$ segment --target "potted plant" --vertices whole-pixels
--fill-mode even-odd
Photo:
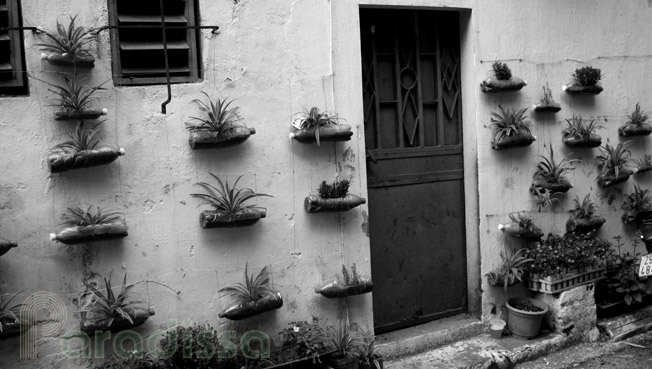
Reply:
[[[358,369],[359,367],[358,358],[356,354],[361,344],[361,341],[356,332],[350,325],[342,320],[340,320],[337,328],[330,326],[326,329],[327,338],[330,345],[335,348],[335,351],[328,361],[328,365],[334,369]]]
[[[539,240],[543,235],[541,229],[535,226],[531,217],[524,213],[513,213],[508,215],[512,223],[504,224],[499,224],[498,229],[513,237],[520,238],[527,240]]]
[[[509,255],[506,249],[500,252],[500,256],[503,264],[498,268],[486,274],[487,279],[489,284],[493,286],[503,286],[506,292],[509,286],[515,285],[521,282],[527,265],[527,264],[533,260],[525,257],[524,256],[526,249],[521,249]]]
[[[575,204],[575,208],[570,211],[571,215],[566,224],[566,228],[567,232],[577,232],[584,233],[596,230],[600,228],[605,223],[605,219],[595,214],[596,212],[596,205],[590,197],[591,193],[588,193],[581,202],[578,196],[574,199]]]
[[[125,273],[122,285],[118,294],[115,294],[111,285],[111,273],[108,279],[104,276],[104,283],[105,289],[104,293],[93,285],[87,286],[91,291],[88,301],[82,308],[81,331],[89,334],[93,334],[97,331],[120,331],[140,325],[146,322],[149,317],[154,315],[155,311],[151,308],[145,308],[138,306],[143,302],[131,300],[130,296],[133,285],[127,286],[126,282],[127,274]]]
[[[282,340],[282,345],[274,354],[274,363],[279,363],[269,368],[287,369],[309,367],[319,367],[335,351],[329,344],[325,330],[319,325],[317,319],[313,318],[312,324],[305,321],[289,322],[289,327],[284,329],[279,333]]]
[[[652,125],[646,123],[650,117],[648,115],[641,111],[640,104],[636,103],[635,109],[632,113],[627,116],[628,119],[626,123],[618,128],[619,136],[624,137],[634,136],[649,135],[652,133]]]
[[[532,135],[525,116],[526,108],[516,110],[512,109],[505,110],[499,104],[500,113],[492,112],[491,123],[490,125],[493,129],[493,137],[491,145],[494,150],[499,150],[510,147],[515,147],[528,146],[537,139]]]
[[[71,66],[87,68],[93,68],[95,59],[90,53],[89,45],[93,40],[93,30],[83,27],[79,27],[74,24],[77,16],[71,17],[67,29],[57,21],[55,32],[44,29],[38,29],[49,39],[47,43],[42,43],[36,44],[49,53],[41,53],[41,60],[47,60],[50,64],[58,66]]]
[[[190,117],[190,120],[185,123],[186,127],[189,131],[189,144],[192,149],[223,148],[237,145],[242,143],[248,139],[250,135],[255,134],[255,129],[246,127],[237,123],[240,119],[237,113],[237,108],[229,108],[233,101],[217,99],[214,103],[210,98],[208,94],[202,92],[208,100],[208,103],[197,99],[191,101],[197,104],[204,115],[203,117]]]
[[[107,145],[100,145],[100,140],[95,138],[97,126],[103,122],[100,122],[90,129],[86,130],[83,129],[83,122],[80,122],[76,128],[75,134],[69,136],[70,140],[58,144],[51,149],[48,155],[47,159],[49,167],[51,173],[58,173],[71,170],[103,165],[109,164],[116,160],[119,156],[123,156],[126,152],[124,148],[117,148]]]
[[[328,298],[337,298],[363,294],[373,291],[373,284],[370,278],[364,277],[358,275],[355,263],[351,267],[351,274],[348,270],[345,265],[342,265],[342,278],[327,281],[321,284],[319,287],[315,288],[315,293],[318,293]]]
[[[621,218],[624,223],[628,223],[634,221],[638,212],[652,210],[652,192],[648,189],[641,189],[641,187],[634,183],[634,192],[633,192],[625,196],[621,208],[624,212]]]
[[[495,62],[492,64],[492,68],[495,78],[489,78],[481,82],[480,84],[482,92],[488,93],[492,92],[515,91],[521,89],[528,84],[520,78],[516,77],[512,77],[512,73],[507,64],[500,62]]]
[[[268,266],[263,267],[254,279],[253,275],[248,275],[248,264],[245,265],[245,283],[238,283],[232,286],[221,288],[218,292],[225,294],[221,297],[228,296],[233,296],[236,301],[227,307],[217,315],[221,318],[226,318],[232,320],[239,320],[282,307],[283,301],[281,294],[273,289],[270,284],[270,279],[271,273]]]
[[[60,109],[55,111],[55,120],[73,120],[96,119],[103,115],[107,115],[108,111],[106,108],[102,109],[95,109],[90,107],[91,103],[100,99],[96,95],[97,90],[105,90],[102,86],[104,83],[94,87],[78,84],[75,77],[72,78],[64,77],[64,84],[57,85],[35,78],[36,79],[50,86],[48,90],[58,96],[58,100],[51,106],[56,106]]]
[[[322,181],[318,189],[318,194],[311,194],[304,200],[304,208],[308,213],[327,212],[334,212],[347,211],[362,204],[366,204],[366,199],[360,197],[356,195],[350,194],[348,192],[350,181],[345,179],[341,180],[337,179],[331,184],[326,183],[326,181]]]
[[[346,141],[350,140],[353,133],[349,124],[339,124],[340,118],[336,115],[325,112],[320,112],[318,107],[313,107],[309,110],[295,114],[293,119],[289,137],[301,143],[315,143],[319,146],[321,141]]]
[[[629,168],[631,160],[631,152],[628,150],[629,142],[619,143],[614,147],[608,143],[604,147],[600,145],[601,155],[597,156],[598,169],[600,172],[596,179],[599,186],[603,188],[624,182],[626,181],[633,172]]]
[[[375,337],[370,330],[360,330],[361,342],[359,346],[357,355],[360,369],[383,369],[383,360],[382,356],[378,351],[378,347],[376,344]]]
[[[20,322],[21,322],[20,309],[22,304],[11,305],[11,303],[19,293],[15,293],[13,294],[6,294],[0,295],[0,338],[4,338],[18,333],[21,331]]]
[[[576,159],[569,159],[570,154],[565,156],[557,163],[555,160],[552,145],[550,145],[550,156],[549,158],[539,155],[543,160],[537,164],[537,169],[534,175],[532,186],[535,187],[547,189],[554,193],[565,193],[573,186],[566,177],[567,173],[574,169],[571,164],[580,160]]]
[[[49,238],[53,241],[57,241],[66,244],[76,244],[101,241],[116,239],[125,237],[128,235],[126,223],[120,218],[120,212],[105,212],[98,206],[96,212],[92,212],[92,205],[85,211],[79,207],[67,208],[67,212],[62,217],[64,227],[56,233],[51,233]]]
[[[205,210],[200,215],[200,224],[202,228],[218,228],[248,226],[257,222],[262,218],[266,217],[266,209],[255,205],[249,205],[245,204],[247,201],[257,197],[272,197],[271,195],[256,193],[251,188],[245,188],[237,189],[236,187],[242,176],[238,176],[232,188],[227,180],[225,184],[216,175],[209,173],[218,183],[218,187],[205,182],[200,182],[195,184],[204,188],[207,192],[206,194],[191,194],[191,196],[197,197],[205,201],[201,205],[211,205],[215,210]]]
[[[0,256],[4,255],[6,253],[12,248],[17,247],[17,243],[15,242],[4,240],[0,240]]]
[[[538,104],[533,105],[532,110],[538,112],[559,112],[561,109],[561,105],[555,102],[552,96],[551,90],[547,83],[546,86],[543,86],[543,96]]]
[[[564,85],[561,89],[570,94],[589,94],[596,95],[600,93],[603,89],[599,82],[602,79],[601,70],[590,66],[581,67],[576,69],[573,75],[573,82],[569,85]]]
[[[562,142],[570,147],[589,147],[591,148],[600,146],[602,142],[600,136],[595,133],[599,127],[595,120],[591,119],[589,123],[586,123],[583,119],[581,115],[573,115],[572,119],[566,119],[567,126],[562,132]]]
[[[652,170],[652,155],[648,154],[644,154],[644,156],[638,160],[634,160],[634,161],[636,165],[635,173],[643,173]]]
[[[549,310],[547,305],[543,302],[535,299],[524,297],[510,298],[506,304],[508,311],[508,328],[515,337],[528,339],[536,337],[539,333],[542,320],[545,315]]]
[[[551,209],[556,203],[560,201],[559,198],[562,194],[558,192],[553,192],[550,190],[545,188],[532,185],[530,188],[530,191],[534,197],[533,202],[537,208],[538,212],[547,211]]]

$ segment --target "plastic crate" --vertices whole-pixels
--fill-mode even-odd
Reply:
[[[582,285],[592,283],[601,279],[605,278],[605,268],[599,268],[586,271],[581,273],[571,274],[559,279],[552,279],[548,277],[544,279],[528,279],[528,288],[531,290],[551,294],[556,294],[573,288]]]

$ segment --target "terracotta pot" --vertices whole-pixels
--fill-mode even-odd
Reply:
[[[562,88],[566,93],[576,95],[597,95],[603,91],[602,85],[598,84],[591,86],[583,86],[575,84],[572,84],[568,86],[563,86]]]
[[[249,226],[256,223],[262,218],[266,218],[266,209],[250,208],[234,214],[228,213],[218,210],[207,210],[200,213],[200,226],[205,229],[212,228],[227,228]]]
[[[110,326],[103,323],[98,323],[92,322],[86,319],[82,319],[80,326],[80,330],[92,336],[97,331],[107,331],[116,332],[135,327],[141,325],[147,321],[149,317],[155,315],[155,311],[151,308],[147,309],[143,308],[135,307],[133,313],[131,316],[133,324],[121,317],[116,317]]]
[[[584,137],[570,136],[567,130],[563,130],[562,133],[563,136],[562,141],[565,144],[570,147],[581,147],[590,148],[599,147],[602,143],[601,136],[596,134],[592,134],[589,136]]]
[[[17,247],[17,243],[15,242],[3,240],[0,240],[0,256],[4,255],[6,253],[12,248]]]
[[[55,120],[61,121],[62,120],[77,120],[96,119],[103,115],[107,115],[108,113],[107,109],[101,109],[103,110],[95,109],[88,109],[86,110],[73,110],[55,111]]]
[[[358,358],[355,356],[339,357],[333,356],[329,359],[328,364],[334,369],[359,369],[359,365]]]
[[[515,134],[511,136],[504,137],[497,142],[492,140],[491,145],[492,149],[497,150],[501,150],[506,148],[515,147],[521,147],[528,146],[537,139],[530,133],[524,131],[520,131]]]
[[[539,334],[541,323],[545,314],[548,312],[548,308],[546,304],[538,300],[524,297],[509,299],[506,304],[508,311],[508,327],[513,335],[519,338],[531,338],[535,337]],[[519,303],[526,303],[528,302],[542,309],[542,311],[536,312],[531,312],[518,309],[514,307],[514,304]]]
[[[644,123],[638,125],[629,123],[623,125],[618,128],[618,132],[621,137],[640,136],[650,135],[652,132],[652,127],[650,124]]]
[[[61,66],[70,67],[74,66],[84,68],[93,68],[94,64],[95,58],[91,56],[72,56],[66,53],[62,54],[57,52],[48,53],[41,53],[41,59],[47,61],[51,64],[57,66]]]
[[[230,305],[217,315],[221,318],[226,318],[232,320],[239,320],[282,307],[283,301],[281,294],[276,292],[272,295],[268,295],[259,299],[254,302],[239,302]]]
[[[555,103],[551,104],[535,104],[532,109],[536,112],[559,112],[561,109],[561,105],[558,103]]]
[[[347,211],[360,205],[366,203],[366,199],[360,197],[352,194],[348,194],[342,198],[323,198],[318,195],[311,195],[305,198],[304,205],[305,210],[309,213],[326,212],[338,212]]]
[[[218,135],[214,132],[203,130],[191,130],[189,134],[189,141],[190,147],[194,150],[200,149],[225,148],[241,144],[247,140],[252,135],[256,133],[255,128],[239,127],[234,127],[232,130],[222,135]]]
[[[75,152],[71,152],[60,149],[56,149],[52,150],[47,159],[51,174],[52,173],[58,173],[70,170],[78,169],[109,164],[116,160],[120,156],[125,155],[125,151],[123,148],[117,149],[110,147],[103,147],[98,149]]]
[[[495,78],[489,78],[486,80],[482,81],[480,85],[482,92],[488,93],[499,92],[503,92],[516,91],[521,89],[528,84],[520,78],[516,77],[513,77],[509,80],[499,80]]]
[[[359,277],[359,283],[351,284],[344,284],[336,280],[332,280],[322,283],[319,287],[315,288],[315,293],[319,293],[328,298],[337,298],[350,296],[363,294],[371,292],[373,289],[373,284],[370,278]]]
[[[66,227],[57,233],[51,233],[49,238],[53,241],[57,241],[68,245],[85,243],[103,241],[126,237],[128,234],[126,224],[122,221],[112,223],[97,225]]]
[[[350,140],[353,134],[351,130],[351,126],[347,124],[331,124],[333,125],[321,126],[319,128],[319,136],[320,142],[325,141],[346,141]],[[303,129],[298,129],[292,126],[289,137],[301,143],[307,144],[310,143],[316,143],[315,128]]]

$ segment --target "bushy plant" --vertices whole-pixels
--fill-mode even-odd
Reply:
[[[625,196],[621,208],[624,212],[621,218],[622,218],[623,222],[628,223],[634,220],[638,211],[652,210],[652,192],[648,189],[643,189],[635,183],[633,192]]]
[[[303,109],[305,111],[295,114],[293,119],[292,124],[296,129],[314,130],[315,139],[318,145],[320,144],[320,132],[319,127],[333,125],[337,125],[340,119],[336,114],[330,114],[326,112],[321,112],[318,107],[313,107],[309,110]]]
[[[566,127],[563,132],[564,137],[572,137],[580,139],[587,138],[596,133],[596,130],[600,127],[597,122],[592,118],[588,123],[583,119],[581,115],[575,115],[575,113],[571,119],[566,119]]]
[[[154,358],[149,352],[133,352],[120,355],[115,355],[105,359],[99,363],[94,363],[93,369],[166,369],[167,367],[164,363]]]
[[[328,345],[336,350],[333,355],[340,358],[355,356],[361,344],[361,340],[357,333],[358,328],[354,324],[353,326],[342,320],[340,320],[337,327],[329,326],[326,329],[326,334]]]
[[[589,219],[595,215],[596,210],[596,206],[591,197],[591,193],[589,193],[580,201],[579,195],[574,199],[575,205],[574,209],[570,211],[575,217],[583,219]]]
[[[574,169],[572,163],[580,161],[577,159],[569,159],[570,154],[566,155],[558,162],[555,161],[552,145],[550,145],[550,157],[539,155],[543,160],[537,164],[537,169],[534,176],[540,176],[545,179],[550,183],[559,183],[566,180],[566,174]]]
[[[628,124],[639,126],[642,124],[647,122],[649,118],[648,114],[644,113],[641,109],[639,103],[637,102],[635,106],[635,109],[631,114],[627,115],[628,120],[627,123]]]
[[[48,38],[51,43],[40,43],[36,46],[43,47],[44,50],[64,54],[68,54],[73,57],[86,57],[90,56],[89,43],[93,41],[93,30],[80,26],[75,25],[77,15],[70,17],[70,22],[67,29],[57,21],[56,26],[56,31],[41,30]]]
[[[597,180],[603,179],[609,177],[618,178],[620,173],[627,172],[631,162],[631,153],[628,148],[630,144],[629,142],[619,143],[615,146],[610,145],[608,141],[605,146],[600,147],[601,154],[596,157],[600,173],[598,176]]]
[[[247,201],[257,197],[273,197],[270,195],[254,192],[251,188],[245,188],[237,189],[236,186],[242,176],[238,177],[232,187],[230,186],[228,180],[224,183],[216,175],[209,173],[217,182],[217,187],[211,184],[204,182],[195,183],[208,191],[204,194],[194,193],[190,195],[204,200],[202,204],[211,205],[215,210],[224,212],[229,214],[233,214],[254,208],[260,208],[259,206],[246,204]]]
[[[506,249],[500,252],[501,261],[502,263],[500,267],[487,274],[491,284],[495,284],[501,280],[502,280],[504,289],[507,290],[508,286],[521,281],[528,264],[534,261],[525,257],[526,249],[520,249],[510,255]]]
[[[232,296],[239,302],[254,302],[266,296],[273,296],[275,292],[270,285],[270,279],[271,273],[267,265],[261,269],[254,279],[253,272],[250,276],[248,273],[248,262],[245,266],[245,283],[238,283],[233,286],[223,287],[217,291],[224,294],[224,296]]]
[[[229,108],[233,101],[228,99],[222,100],[218,98],[214,103],[206,92],[202,92],[208,100],[208,103],[197,99],[192,100],[206,116],[202,117],[191,117],[186,123],[186,129],[193,131],[207,131],[216,133],[218,137],[222,136],[233,130],[234,128],[240,126],[236,123],[240,118],[237,113],[237,108]]]
[[[318,189],[319,196],[323,198],[343,198],[348,194],[348,190],[350,186],[350,181],[345,179],[336,179],[332,184],[328,184],[326,181],[322,181]]]
[[[328,343],[324,329],[319,325],[317,319],[313,318],[312,324],[305,321],[289,322],[289,327],[282,330],[280,334],[283,343],[280,349],[279,362],[286,362],[298,359],[306,358],[310,357],[314,363],[319,361],[319,355],[330,351],[332,348]]]
[[[101,121],[90,129],[86,130],[83,129],[83,121],[80,121],[76,128],[74,136],[69,134],[70,140],[58,144],[53,147],[51,151],[61,150],[72,153],[76,153],[93,150],[97,148],[101,141],[95,137],[98,131],[96,129],[98,125],[105,121]]]
[[[218,367],[218,353],[223,347],[219,340],[218,332],[210,325],[195,325],[188,327],[182,326],[178,326],[167,331],[165,336],[159,343],[159,348],[162,354],[165,359],[161,360],[166,368],[179,368],[206,369]]]
[[[494,74],[498,80],[510,80],[512,77],[512,73],[510,69],[506,63],[498,62],[493,62],[492,67]]]
[[[593,86],[597,84],[601,80],[602,76],[601,74],[601,70],[590,66],[586,66],[581,68],[576,69],[573,75],[573,77],[578,84],[582,86]]]
[[[500,104],[499,107],[500,112],[492,112],[490,120],[491,122],[490,127],[493,127],[493,138],[494,142],[499,142],[501,139],[518,134],[519,132],[530,133],[529,123],[526,119],[525,114],[528,108],[516,109],[509,109],[505,110]]]
[[[100,98],[96,94],[97,90],[102,90],[106,89],[102,87],[103,83],[95,87],[91,87],[77,83],[75,78],[64,77],[64,85],[56,85],[43,81],[41,81],[51,86],[53,89],[48,88],[48,91],[55,93],[58,97],[58,100],[55,106],[59,106],[66,111],[80,111],[84,110],[94,101],[98,100]]]
[[[114,211],[105,212],[105,210],[98,206],[96,208],[96,212],[92,212],[92,206],[90,206],[85,210],[79,207],[71,207],[67,208],[67,212],[62,215],[62,225],[73,226],[86,226],[108,224],[120,219],[122,213]]]
[[[92,285],[89,286],[92,296],[87,305],[82,308],[82,312],[86,313],[86,318],[93,323],[107,327],[111,326],[115,319],[123,319],[134,325],[133,319],[135,316],[135,307],[144,302],[130,299],[130,293],[133,285],[127,286],[126,282],[127,274],[125,273],[122,285],[118,294],[115,294],[111,285],[111,275],[104,279],[105,286],[104,293]]]

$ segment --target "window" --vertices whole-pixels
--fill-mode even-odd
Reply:
[[[160,0],[109,0],[109,17],[110,25],[120,27],[111,31],[113,80],[115,85],[138,85],[166,83],[166,73],[163,37],[161,26],[161,13]],[[165,34],[168,52],[168,62],[171,83],[198,82],[201,78],[200,67],[199,33],[197,29],[189,28],[199,24],[197,0],[164,0]]]
[[[21,30],[9,28],[16,28],[22,26],[21,14],[19,0],[0,0],[0,30],[0,49],[0,95],[20,95],[28,93],[27,82],[23,49],[23,34]]]

